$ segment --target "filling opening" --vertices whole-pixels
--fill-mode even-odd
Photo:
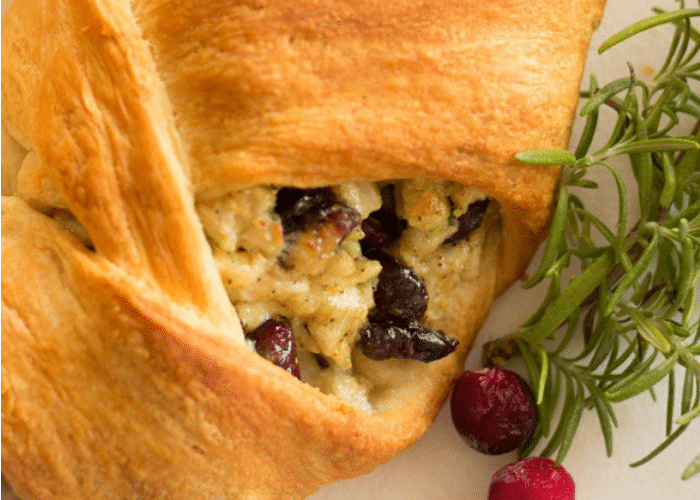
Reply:
[[[449,181],[421,179],[376,182],[359,182],[309,189],[269,186],[257,186],[234,189],[216,198],[197,202],[197,209],[225,287],[241,321],[250,348],[298,378],[361,409],[373,411],[373,386],[359,367],[369,360],[403,359],[428,363],[453,353],[459,341],[441,331],[453,293],[463,282],[473,282],[478,277],[485,232],[483,226],[498,215],[497,203],[478,190]]]

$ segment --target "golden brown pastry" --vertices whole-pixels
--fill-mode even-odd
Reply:
[[[546,231],[558,171],[521,165],[512,156],[520,149],[566,147],[589,37],[602,14],[605,0],[315,1],[227,1],[17,0],[2,20],[3,201],[2,212],[2,471],[22,499],[291,499],[306,496],[324,483],[370,471],[414,442],[429,426],[459,372],[472,340],[496,296],[520,276]],[[358,325],[332,326],[362,308],[363,321],[372,316],[380,264],[360,252],[362,233],[356,222],[341,235],[329,224],[289,230],[278,208],[281,187],[323,188],[362,218],[386,205],[380,191],[388,185],[394,190],[394,213],[409,226],[386,252],[415,269],[431,294],[422,324],[460,342],[454,352],[431,362],[408,359],[371,360],[352,334]],[[298,346],[301,380],[257,354],[246,337],[265,318],[290,316]],[[489,206],[472,235],[452,243],[458,220],[473,202],[487,199]],[[294,288],[279,301],[269,294]]]

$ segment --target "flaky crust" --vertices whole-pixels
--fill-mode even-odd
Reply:
[[[2,469],[11,484],[24,499],[88,498],[255,499],[299,499],[329,481],[370,471],[411,444],[425,431],[445,398],[476,332],[496,296],[520,275],[546,231],[558,171],[520,165],[512,154],[528,148],[566,147],[587,46],[605,0],[472,0],[418,3],[405,1],[218,1],[18,0],[2,19],[3,194],[2,213]],[[462,340],[457,353],[435,363],[358,361],[358,368],[383,390],[376,413],[368,414],[304,384],[245,348],[240,324],[224,290],[194,208],[194,200],[214,196],[235,185],[267,184],[308,186],[411,177],[445,178],[477,187],[499,201],[501,222],[488,228],[479,278],[456,293],[445,332]],[[88,233],[90,249],[50,217],[60,209],[69,209]]]

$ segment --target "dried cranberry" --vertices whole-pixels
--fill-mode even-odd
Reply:
[[[540,457],[529,457],[517,462],[509,464],[498,470],[492,478],[489,490],[488,500],[575,500],[575,484],[570,474],[562,466],[558,466],[552,459]]]
[[[387,248],[397,241],[407,226],[407,221],[398,217],[396,213],[395,188],[395,184],[387,184],[381,188],[382,205],[380,209],[373,212],[362,222],[362,229],[366,236],[360,242],[362,247],[363,253],[373,250]]]
[[[399,217],[394,213],[383,208],[370,214],[362,223],[362,229],[366,236],[360,241],[363,251],[367,251],[373,249],[382,249],[390,246],[397,241],[407,226],[407,222]]]
[[[286,187],[280,189],[277,194],[275,211],[280,214],[285,214],[291,217],[301,217],[311,211],[330,206],[337,201],[335,195],[329,187],[305,189]]]
[[[348,234],[357,226],[361,223],[361,215],[354,209],[343,204],[337,203],[330,208],[319,220],[319,222],[332,224],[339,234],[344,236]]]
[[[523,378],[513,372],[496,367],[478,372],[465,372],[456,382],[451,398],[451,415],[456,428],[469,446],[485,454],[494,455],[509,452],[521,446],[532,434],[539,420],[535,398],[531,390]]]
[[[278,191],[275,211],[280,215],[284,233],[288,234],[304,230],[309,226],[324,224],[331,224],[344,235],[348,233],[360,223],[360,214],[355,210],[338,202],[336,196],[330,188],[299,189],[295,188],[283,188]]]
[[[388,231],[383,226],[381,222],[374,214],[370,214],[367,218],[363,220],[361,226],[364,236],[360,241],[364,253],[373,249],[380,249],[388,247],[392,242],[392,238]]]
[[[330,364],[326,358],[322,355],[318,353],[313,353],[313,355],[315,359],[318,366],[323,369],[331,367],[330,366]]]
[[[247,335],[254,341],[256,350],[260,355],[300,379],[300,375],[296,352],[295,340],[292,333],[291,327],[286,321],[270,319],[263,323]]]
[[[454,351],[459,342],[439,331],[431,330],[414,321],[407,324],[388,321],[384,323],[371,323],[360,332],[359,342],[365,356],[377,360],[383,360],[392,358],[411,359],[427,362],[438,360]]]
[[[428,302],[428,295],[425,285],[409,267],[401,264],[393,258],[385,254],[377,254],[376,258],[381,262],[382,269],[378,276],[377,285],[374,292],[375,308],[374,316],[382,320],[389,319],[397,319],[405,321],[418,320],[426,313]]]
[[[488,198],[484,199],[478,200],[469,205],[466,212],[457,218],[458,227],[455,233],[446,239],[443,243],[446,244],[455,244],[463,240],[468,240],[473,231],[475,231],[482,224],[483,218],[488,208],[490,202]]]

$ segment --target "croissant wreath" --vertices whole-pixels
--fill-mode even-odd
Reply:
[[[17,0],[2,19],[2,472],[22,499],[292,499],[305,497],[325,483],[371,471],[416,441],[431,423],[459,373],[470,345],[495,298],[520,276],[547,231],[558,170],[522,165],[513,158],[518,150],[567,146],[588,42],[604,8],[604,0],[317,1],[255,0]]]

